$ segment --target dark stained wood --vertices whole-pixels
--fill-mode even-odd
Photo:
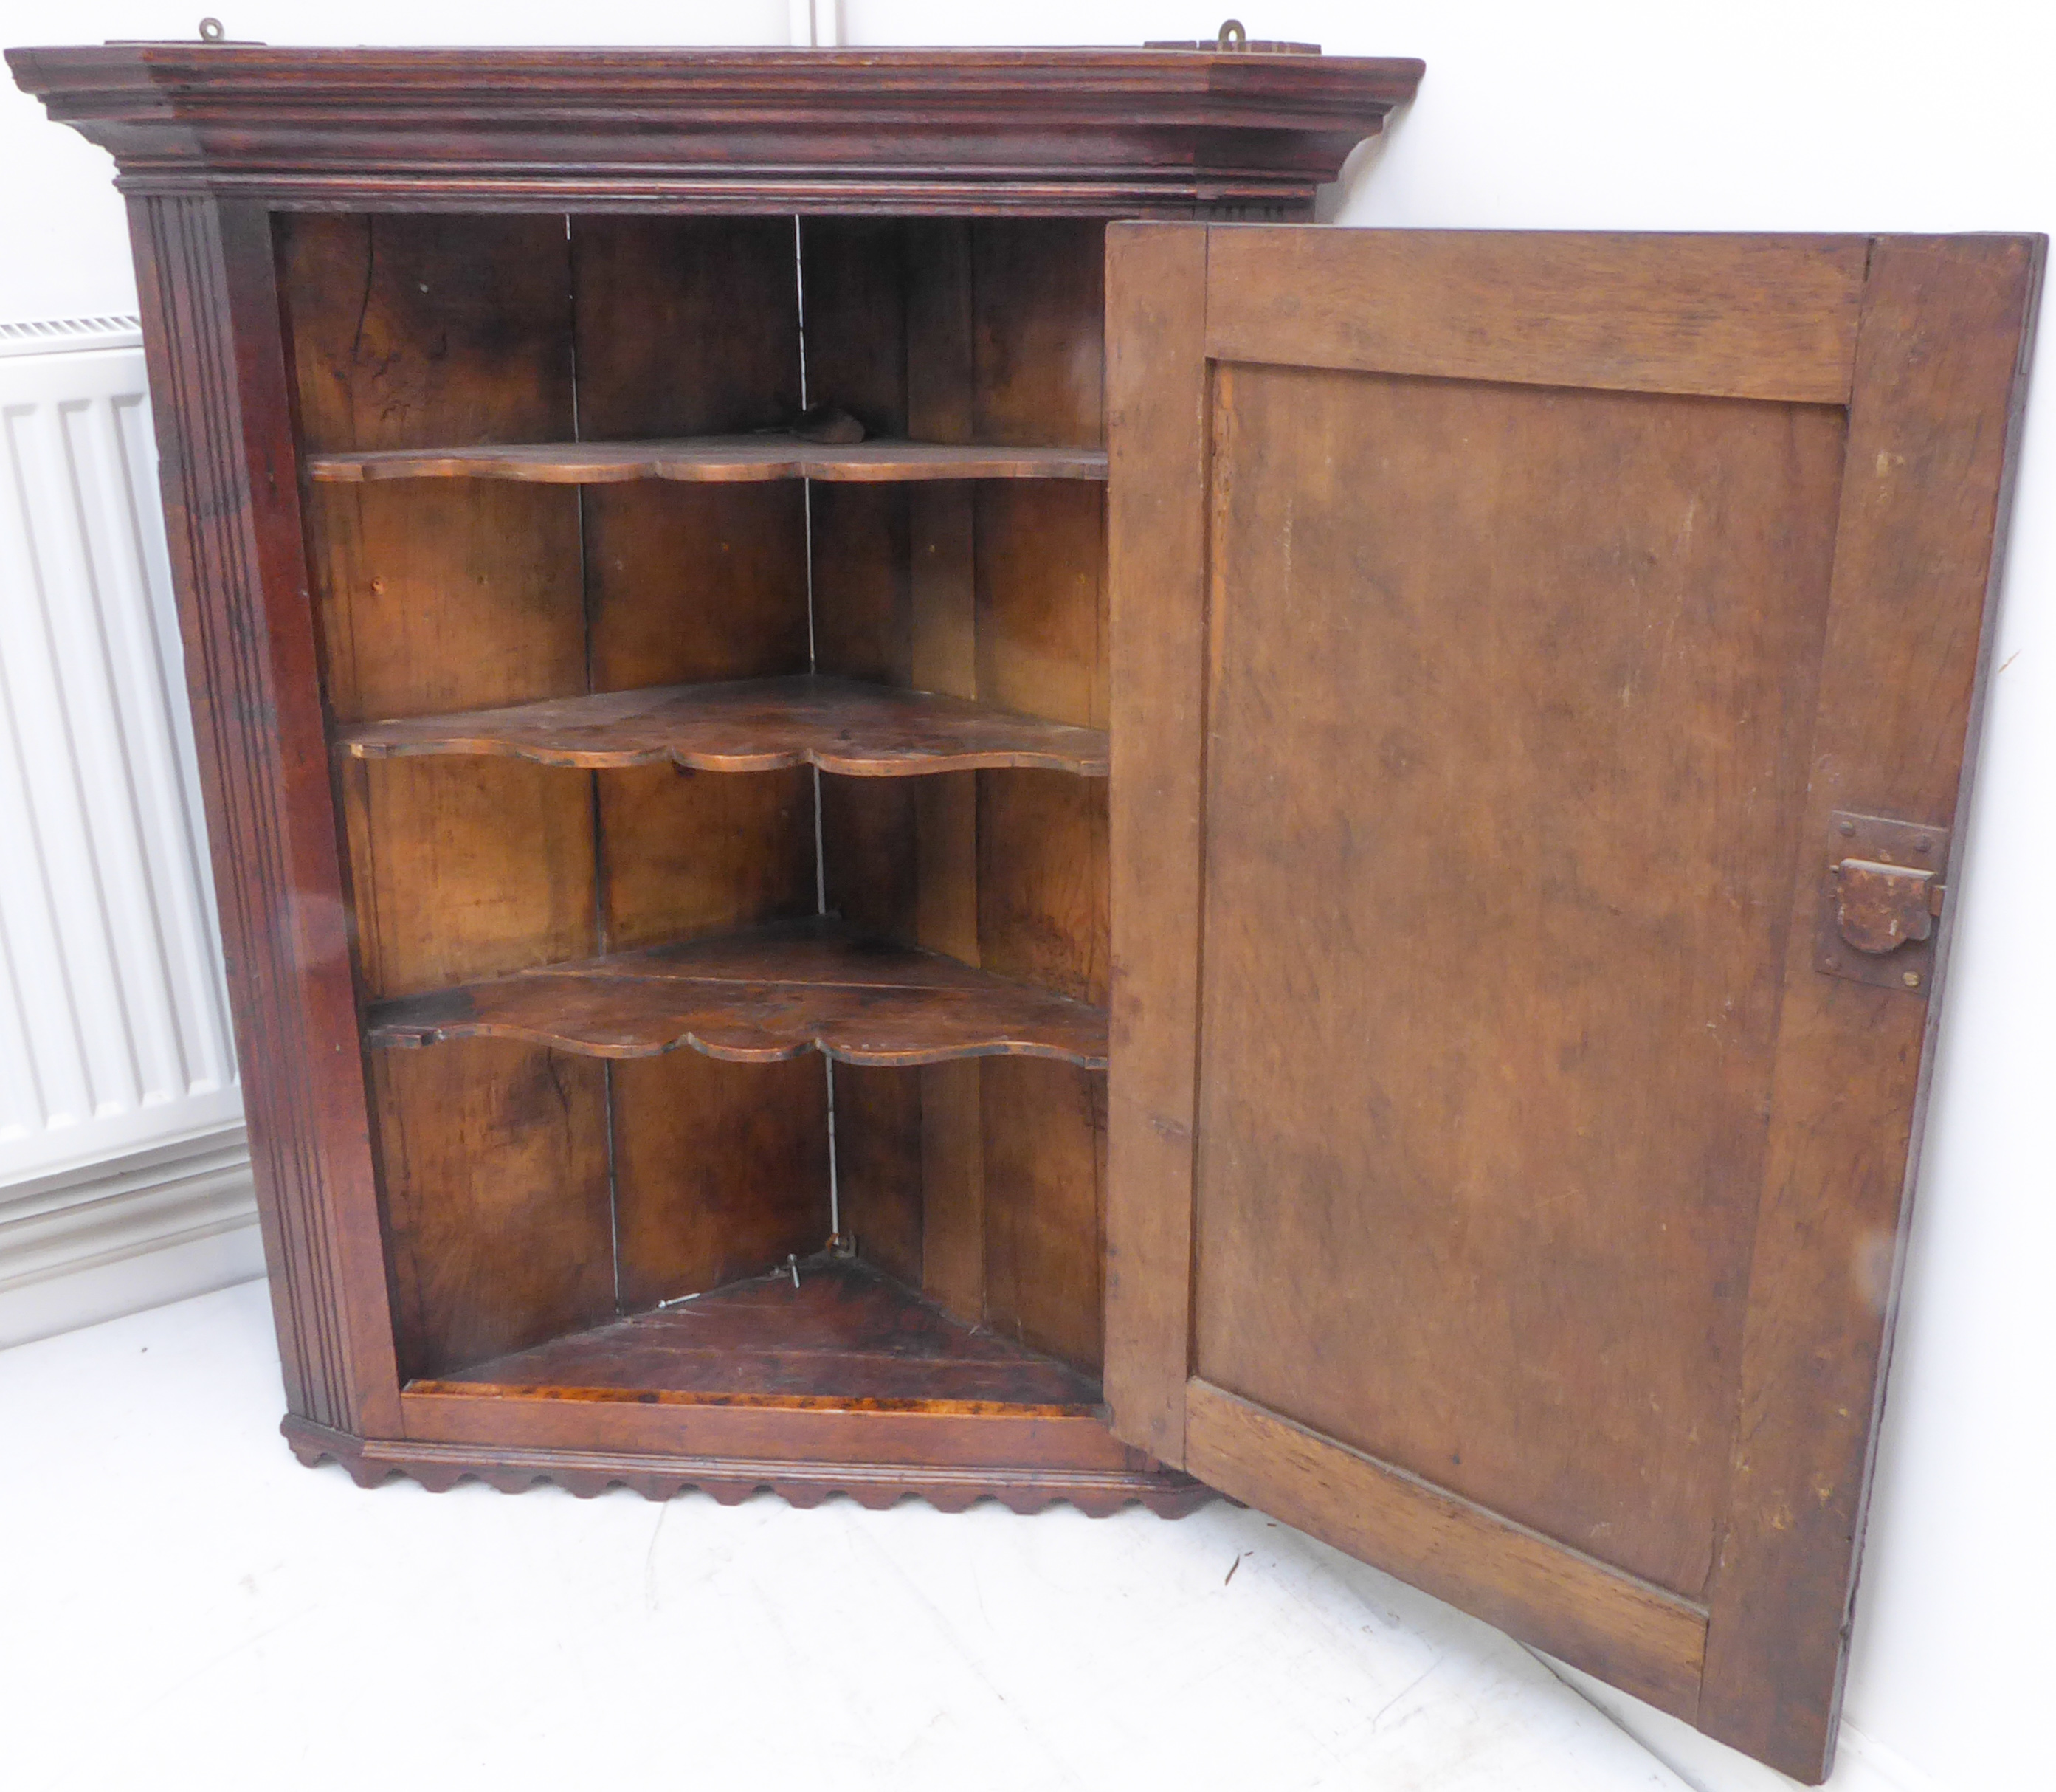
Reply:
[[[571,429],[573,407],[568,253],[560,219],[452,219],[312,215],[286,216],[278,222],[280,281],[293,350],[299,437],[308,452],[411,449],[449,432],[487,441]],[[326,687],[332,714],[346,722],[571,694],[585,688],[585,625],[577,571],[579,526],[577,494],[470,483],[409,490],[315,486],[307,491],[308,556],[322,625]]]
[[[923,1289],[948,1312],[970,1323],[981,1323],[986,1318],[986,1134],[983,1094],[984,1065],[975,1060],[934,1065],[920,1071]]]
[[[923,794],[935,783],[967,774],[942,773],[919,777],[827,777],[820,781],[823,884],[825,912],[841,916],[859,932],[901,941],[917,941],[918,878],[920,873],[914,845],[916,814]]]
[[[1105,1387],[1116,1434],[1172,1465],[1183,1465],[1188,1355],[1202,865],[1208,388],[1204,346],[1208,231],[1202,227],[1137,229],[1116,225],[1109,230],[1107,372],[1110,454],[1109,590],[1113,782],[1110,786],[1110,1061],[1109,1079]]]
[[[836,1478],[817,1472],[828,1464],[853,1470],[860,1485],[879,1480],[876,1470],[948,1471],[944,1484],[963,1488],[970,1470],[986,1470],[984,1484],[961,1502],[983,1493],[1002,1497],[1029,1474],[1133,1476],[1135,1490],[1188,1485],[1115,1442],[1097,1415],[1060,1416],[1003,1410],[969,1412],[852,1402],[776,1407],[702,1401],[563,1400],[517,1390],[496,1395],[403,1391],[400,1400],[406,1437],[463,1447],[491,1461],[500,1450],[532,1453],[576,1474],[593,1455],[615,1456],[639,1448],[651,1468],[670,1457],[718,1455],[731,1458],[723,1481],[745,1480],[754,1473],[773,1485],[789,1479],[784,1465],[800,1466],[797,1483],[836,1485]]]
[[[1308,216],[1317,184],[1334,179],[1346,154],[1415,92],[1424,68],[1418,61],[1117,49],[402,49],[136,44],[8,51],[14,77],[61,119],[113,153],[128,192],[231,191],[249,198],[403,210],[573,209],[588,199],[619,210],[1187,216],[1210,207]]]
[[[682,436],[754,429],[797,411],[800,403],[799,319],[789,220],[598,217],[570,221],[580,433],[589,437]],[[796,487],[600,486],[582,492],[589,689],[601,694],[677,684],[804,674],[809,667],[808,574],[802,494]],[[811,912],[814,907],[813,779],[805,772],[738,779],[701,779],[653,770],[596,780],[593,797],[603,896],[603,949],[619,949]],[[670,1146],[682,1146],[674,1118],[654,1121]],[[616,1102],[615,1128],[633,1129],[639,1115]]]
[[[805,674],[792,678],[607,692],[506,709],[355,725],[338,732],[338,744],[359,759],[441,754],[507,756],[549,765],[612,768],[666,762],[707,771],[749,772],[810,765],[848,777],[892,777],[945,769],[1027,765],[1104,777],[1107,754],[1105,734],[927,693]]]
[[[962,220],[893,223],[811,219],[802,231],[810,395],[832,396],[874,426],[959,445],[974,438],[975,381],[970,227]],[[824,670],[860,671],[967,700],[978,695],[972,488],[951,481],[876,494],[824,487],[813,493],[816,640]],[[985,1318],[984,1177],[980,1065],[959,1062],[922,1070],[911,1102],[871,1083],[837,1084],[838,1163],[855,1165],[861,1178],[844,1212],[861,1239],[865,1205],[881,1201],[927,1292],[954,1315],[974,1323]],[[979,963],[975,778],[967,771],[925,777],[903,801],[836,778],[822,789],[827,892],[832,908],[968,964]],[[888,1193],[880,1173],[914,1178],[912,1193]]]
[[[825,1079],[811,1058],[773,1065],[727,1063],[692,1050],[611,1066],[621,1305],[629,1311],[718,1287],[796,1255],[806,1257],[820,1249],[830,1229]]]
[[[1266,346],[1290,339],[1292,365],[1566,386],[1840,405],[1848,399],[1867,241],[1860,237],[1679,235],[1667,239],[1667,255],[1653,258],[1632,238],[1587,233],[1239,229],[1212,230],[1208,255],[1216,276],[1207,317],[1207,354],[1220,362],[1267,360]],[[1532,299],[1517,320],[1507,318],[1500,298],[1511,285]],[[1367,282],[1384,296],[1378,306],[1363,303]]]
[[[1247,1499],[1338,1548],[1381,1563],[1423,1588],[1463,1605],[1520,1638],[1570,1660],[1605,1664],[1591,1670],[1663,1709],[1691,1720],[1698,1693],[1706,1631],[1704,1608],[1509,1522],[1493,1512],[1199,1379],[1190,1384],[1186,1457],[1197,1474],[1231,1496]]]
[[[976,507],[977,604],[975,645],[978,696],[1006,709],[1038,713],[1078,726],[1105,726],[1107,711],[1105,497],[1097,489],[1022,489],[982,491]]]
[[[1947,967],[1951,904],[1927,999],[1821,975],[1811,967],[1818,856],[1833,810],[1851,809],[1955,829],[1947,881],[1956,884],[1991,630],[2045,238],[1880,238],[1872,248],[1855,369],[1826,638],[1809,752],[1809,786],[1791,880],[1777,1074],[1769,1093],[1769,1139],[1741,1354],[1739,1417],[1712,1601],[1702,1727],[1798,1778],[1824,1778],[1830,1768],[1876,1426],[1933,1051],[1935,1006]]]
[[[949,494],[958,488],[946,484],[920,488],[826,485],[809,487],[814,659],[818,671],[876,684],[913,685],[910,642],[912,561],[908,543],[910,501]],[[920,688],[943,689],[931,679]]]
[[[1107,834],[1107,785],[1046,771],[980,774],[977,829],[979,963],[998,974],[1052,989],[1077,999],[1105,1005],[1109,990]]]
[[[1029,1416],[1089,1416],[1097,1404],[1098,1388],[1088,1377],[985,1331],[972,1329],[864,1264],[808,1255],[798,1264],[798,1285],[785,1270],[738,1282],[676,1304],[484,1363],[412,1391],[472,1394],[512,1389],[560,1399],[649,1398],[741,1405],[876,1404],[939,1410],[1002,1409]]]
[[[1105,1012],[1085,1003],[985,973],[927,951],[854,939],[833,921],[805,921],[567,963],[374,1006],[366,1036],[374,1046],[413,1046],[476,1035],[518,1038],[607,1058],[649,1058],[689,1046],[710,1056],[745,1064],[776,1062],[815,1049],[855,1064],[915,1066],[994,1054],[1018,1054],[1104,1068]]]
[[[766,1490],[801,1508],[839,1494],[878,1511],[915,1495],[940,1510],[959,1512],[987,1497],[1025,1516],[1062,1500],[1094,1517],[1138,1503],[1164,1518],[1182,1517],[1216,1497],[1212,1491],[1182,1475],[1118,1460],[1071,1465],[1110,1441],[1097,1418],[1060,1420],[816,1409],[776,1411],[692,1405],[614,1407],[595,1402],[552,1408],[547,1404],[409,1393],[401,1397],[417,1435],[401,1440],[362,1439],[290,1416],[281,1427],[298,1460],[310,1467],[333,1460],[367,1489],[402,1473],[437,1493],[472,1477],[508,1493],[548,1481],[585,1498],[619,1485],[659,1501],[695,1489],[729,1505]],[[446,1442],[429,1433],[543,1430],[567,1411],[607,1432],[613,1440],[597,1448],[522,1442]],[[621,1433],[654,1431],[682,1416],[702,1448],[653,1450],[620,1441]],[[874,1442],[880,1433],[893,1433],[900,1461],[880,1462]],[[767,1429],[785,1449],[773,1457],[760,1454]],[[1002,1433],[1009,1450],[977,1447],[993,1432]]]
[[[820,1240],[823,1080],[802,1062],[732,1066],[694,1055],[601,1062],[507,1040],[370,1055],[380,1098],[367,1109],[358,1008],[474,977],[804,915],[814,907],[815,788],[829,900],[903,946],[945,942],[975,962],[983,924],[1003,958],[1104,967],[1101,851],[1067,884],[1063,841],[979,844],[1005,808],[977,780],[1056,777],[1038,769],[844,781],[806,765],[731,776],[650,764],[591,774],[464,754],[338,760],[322,726],[816,671],[1103,730],[1097,309],[1101,220],[1150,211],[1294,214],[1417,77],[1418,67],[1145,53],[253,53],[157,45],[17,57],[33,85],[113,148],[135,212],[175,552],[198,704],[296,1449],[338,1454],[367,1478],[399,1462],[437,1486],[473,1466],[505,1485],[544,1473],[588,1492],[619,1470],[650,1489],[697,1481],[736,1497],[759,1472],[793,1498],[897,1497],[1184,1509],[1204,1493],[1112,1439],[1097,1415],[733,1409],[401,1394],[393,1338],[413,1362],[562,1329]],[[910,1283],[955,1279],[965,1319],[983,1319],[988,1280],[1003,1286],[997,1320],[1086,1363],[1096,1355],[1094,1073],[1053,1063],[1006,1075],[990,1136],[981,1069],[965,1061],[844,1072],[836,1106],[849,1228]],[[813,402],[856,410],[875,438],[853,457],[806,449],[819,480],[311,479],[318,457],[466,449],[747,438],[746,460],[791,457],[765,437],[801,408],[793,213],[809,218]],[[1093,829],[1048,796],[1020,809],[1024,825]],[[1020,1205],[985,1225],[986,1156]],[[905,461],[904,441],[931,478],[847,482]],[[970,480],[998,467],[1086,477]],[[372,1150],[388,1170],[383,1225]]]
[[[130,48],[18,59],[121,159],[136,212],[150,349],[297,1447],[382,1470],[791,1491],[1189,1501],[1074,1400],[1045,1401],[983,1353],[1026,1344],[1090,1371],[1109,1228],[1111,1394],[1123,1431],[1808,1778],[1825,1771],[1935,990],[1824,977],[1811,963],[1832,809],[1962,832],[1960,781],[2040,248],[2033,242],[1164,231],[1117,246],[1113,398],[1114,603],[1101,581],[1100,220],[1200,205],[1292,210],[1415,70],[1252,56],[327,53]],[[815,672],[1114,737],[1112,788],[1077,762],[962,769],[961,735],[911,761],[933,777],[825,779],[812,735],[782,768],[729,775],[653,762],[588,775],[474,753],[336,758],[322,726]],[[847,1227],[982,1340],[932,1357],[891,1348],[824,1390],[794,1310],[776,1347],[708,1359],[563,1335],[818,1246],[826,1225],[824,1046],[872,1060],[838,1091]],[[374,1054],[368,1109],[354,1019],[496,1001],[516,983],[619,1066],[508,1039]],[[824,893],[891,944],[863,971],[707,936],[813,910],[816,789]],[[530,1345],[613,1362],[605,1376],[401,1394],[399,1373]],[[806,401],[852,409],[878,439],[844,451],[765,437],[802,403],[793,210],[813,260]],[[314,480],[296,457],[437,454],[495,477]],[[452,133],[453,83],[490,79],[505,98]],[[273,226],[235,192],[330,208]],[[715,1051],[772,1063],[668,1055],[711,1013]],[[732,217],[616,216],[688,203]],[[690,1332],[670,1311],[619,1336]]]
[[[164,508],[239,1058],[243,1067],[253,1170],[288,1408],[308,1422],[371,1434],[397,1427],[397,1379],[350,962],[337,819],[326,768],[318,642],[306,597],[305,556],[290,425],[289,378],[268,219],[257,208],[199,197],[132,201],[129,209]]]
[[[1103,1357],[1106,1114],[1105,1076],[1066,1064],[1026,1059],[986,1059],[979,1063],[986,1185],[1002,1196],[984,1203],[985,1307],[989,1323],[998,1331],[1097,1375]]]
[[[769,433],[668,441],[603,441],[426,449],[310,457],[308,473],[318,481],[344,482],[458,478],[577,485],[601,485],[650,481],[721,484],[807,479],[832,483],[875,483],[935,481],[1064,480],[1103,481],[1107,476],[1105,453],[1092,449],[974,446],[885,440],[826,447]]]
[[[617,951],[812,915],[816,911],[811,773],[802,769],[729,777],[659,767],[606,773],[597,779],[598,811],[602,827],[603,945]]]
[[[1104,224],[1100,220],[1032,219],[978,221],[969,227],[970,322],[975,376],[969,417],[969,439],[977,441],[1101,445],[1105,440],[1102,382]]]
[[[986,1320],[988,1245],[983,1064],[968,1061],[921,1071],[923,1288],[950,1313],[975,1323]],[[938,441],[967,443],[977,436],[975,298],[971,226],[959,219],[907,225],[907,408],[911,427]],[[909,491],[909,677],[914,683],[968,698],[978,695],[974,492],[960,484]],[[971,965],[982,963],[978,928],[977,778],[967,772],[926,781],[915,791],[915,940]]]
[[[938,433],[925,421],[918,433],[909,425],[908,382],[920,376],[919,361],[910,358],[907,311],[910,297],[909,226],[903,219],[808,216],[799,220],[797,251],[803,295],[808,397],[813,404],[833,404],[856,417],[872,437],[904,438],[915,433],[936,443],[963,441],[964,435]]]
[[[611,453],[611,442],[636,450],[635,437],[733,437],[796,417],[801,408],[798,299],[790,218],[626,217],[575,216],[568,227],[575,290],[579,443],[558,442],[566,453]]]
[[[348,821],[358,971],[367,995],[395,997],[588,954],[595,943],[595,889],[589,798],[577,781],[554,778],[544,769],[502,761],[409,758],[346,763],[338,781]]]
[[[370,1058],[378,1103],[383,1206],[392,1268],[395,1328],[402,1378],[433,1375],[612,1316],[616,1307],[603,1066],[530,1045],[478,1039],[433,1053],[374,1053]]]
[[[980,1066],[986,1319],[1095,1368],[1101,1355],[1103,1288],[1098,1263],[1104,1174],[1105,1090],[1077,1074],[1022,1076],[992,1062]],[[1090,729],[1107,726],[1105,493],[1095,486],[977,487],[968,530],[975,612],[967,639],[980,699]],[[971,387],[967,426],[982,440],[1102,442],[1105,435],[1103,377],[1104,227],[1094,220],[977,221],[967,231]],[[979,773],[972,841],[979,963],[1100,1007],[1106,1003],[1109,974],[1106,786],[1030,769]]]
[[[917,283],[915,235],[903,220],[807,217],[800,227],[809,396],[844,406],[876,434],[903,437],[909,433],[909,386],[932,378],[939,346],[909,330],[909,309],[931,280]],[[970,697],[974,686],[917,673],[915,595],[927,556],[912,544],[911,516],[940,503],[968,507],[962,486],[947,482],[916,486],[821,485],[809,488],[814,643],[821,671]],[[977,1079],[975,1066],[939,1066],[910,1074],[835,1066],[836,1166],[841,1228],[865,1257],[917,1288],[927,1282],[927,1226],[964,1211],[960,1197],[929,1205],[924,1138],[935,1121],[925,1097],[935,1078]],[[918,852],[919,814],[936,800],[933,777],[912,784],[825,777],[820,783],[824,899],[828,909],[878,936],[933,945],[970,963],[976,959],[923,932],[919,913],[932,875]],[[968,435],[923,408],[920,428],[931,439],[962,441]],[[953,1301],[951,1310],[973,1321],[981,1316],[980,1303]],[[971,782],[961,773],[941,779],[950,785]]]
[[[734,433],[774,421],[799,406],[799,321],[789,220],[576,218],[571,224],[578,386],[577,431],[586,439]],[[591,688],[600,690],[800,673],[809,671],[806,544],[799,490],[639,486],[595,488],[582,493]]]
[[[1827,1771],[1898,1230],[1915,1143],[1929,987],[1867,986],[1817,971],[1812,956],[1833,809],[1952,827],[2040,243],[2026,239],[1415,239],[1148,229],[1116,235],[1114,438],[1116,963],[1109,1390],[1119,1431],[1811,1780]],[[1179,949],[1127,928],[1129,888],[1156,899]],[[1860,323],[1825,287],[1867,268]],[[1452,269],[1493,276],[1458,295]]]
[[[924,1286],[923,1146],[923,1090],[934,1069],[912,1072],[838,1063],[835,1068],[836,1169],[842,1232],[854,1238],[861,1260],[915,1288]]]
[[[496,1044],[374,1074],[376,1137],[401,1366],[416,1374],[611,1314],[615,1296],[604,1070],[539,1050]],[[567,429],[573,413],[569,262],[561,221],[321,216],[282,220],[277,245],[302,445],[318,450],[406,449],[451,433],[484,440]],[[427,493],[309,487],[306,552],[322,633],[328,704],[338,720],[569,694],[584,689],[586,651],[576,494],[453,485]],[[589,783],[512,763],[449,760],[338,765],[359,978],[367,995],[393,997],[592,951],[599,943]]]
[[[574,217],[569,223],[580,436],[605,440],[726,436],[776,423],[800,409],[799,307],[789,219]],[[620,1297],[631,1307],[706,1288],[793,1252],[813,1252],[830,1229],[824,1072],[817,1064],[736,1066],[689,1053],[608,1068]],[[581,491],[589,696],[580,706],[608,706],[620,690],[804,674],[809,666],[809,595],[804,496],[797,485],[596,484]],[[621,951],[812,914],[816,906],[814,777],[803,767],[715,777],[658,763],[613,771],[592,781],[603,951]]]

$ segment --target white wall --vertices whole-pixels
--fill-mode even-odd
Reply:
[[[2056,400],[2047,378],[2029,425],[1953,979],[1887,1421],[1847,1711],[1860,1739],[1839,1781],[1997,1792],[2050,1782],[2041,1706],[2056,1665],[2044,1615],[2056,1608],[2056,1438],[2048,1382],[2056,1357],[2056,1307],[2046,1284],[2056,1255],[2056,961],[2041,932],[2056,905]],[[1346,224],[1941,231],[2056,229],[2056,53],[2047,0],[1962,0],[1951,9],[1896,0],[1713,0],[1690,7],[1635,0],[1279,1],[1246,18],[1254,35],[1314,38],[1336,53],[1418,54],[1429,63],[1421,98],[1382,144],[1360,155],[1329,209]],[[104,159],[10,92],[0,97],[0,317],[128,309],[133,296]],[[449,3],[449,0],[354,0],[349,5],[216,1],[232,33],[282,42],[784,42],[786,0],[701,5]],[[1191,6],[1126,0],[841,0],[846,42],[1123,42],[1199,34],[1216,22]],[[12,44],[187,32],[199,8],[76,0],[62,12],[0,0],[0,39]],[[1709,1786],[1752,1783],[1741,1766],[1708,1754],[1686,1767]]]

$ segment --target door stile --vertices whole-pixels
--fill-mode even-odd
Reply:
[[[1880,238],[1873,244],[1858,337],[1806,811],[1793,888],[1766,1164],[1744,1325],[1740,1402],[1722,1536],[1714,1567],[1701,1727],[1803,1781],[1824,1778],[1831,1764],[1866,1497],[1929,1080],[1934,1019],[1955,905],[1944,904],[1933,971],[1910,988],[1849,980],[1816,966],[1817,909],[1834,899],[1828,876],[1840,811],[1926,825],[1951,842],[1947,886],[1955,884],[1994,630],[1991,628],[2045,239],[1995,237]]]
[[[1105,1390],[1114,1434],[1176,1467],[1185,1461],[1185,1387],[1189,1366],[1204,773],[1208,392],[1205,342],[1207,228],[1202,225],[1114,224],[1107,231],[1107,394],[1112,469],[1109,489],[1110,728],[1113,746],[1109,866],[1113,975],[1108,1174]]]

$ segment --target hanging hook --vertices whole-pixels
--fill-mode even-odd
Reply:
[[[219,18],[210,16],[203,18],[200,22],[198,30],[200,40],[204,43],[215,44],[224,41],[225,28]]]
[[[1222,23],[1217,36],[1217,48],[1223,52],[1246,49],[1248,36],[1245,26],[1239,19],[1231,18]]]

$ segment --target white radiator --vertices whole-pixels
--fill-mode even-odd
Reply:
[[[258,1260],[237,1080],[163,528],[140,336],[133,318],[0,325],[0,1344],[255,1273]],[[167,1252],[163,1275],[133,1260]]]

